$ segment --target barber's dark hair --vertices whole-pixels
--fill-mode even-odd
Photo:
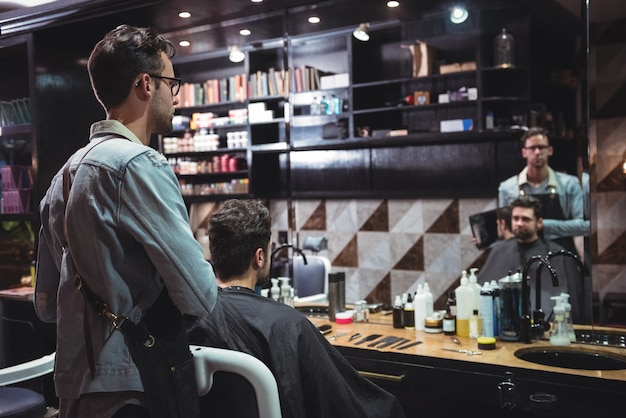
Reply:
[[[545,137],[547,140],[549,146],[550,144],[550,139],[548,133],[544,128],[538,127],[532,127],[525,131],[524,133],[520,139],[521,142],[524,146],[527,139],[533,136],[541,135]]]
[[[498,220],[504,220],[507,230],[512,231],[512,210],[511,206],[504,206],[506,207],[501,207],[496,209],[496,215]]]
[[[210,216],[208,226],[209,245],[211,254],[211,262],[217,276],[223,281],[233,277],[241,275],[248,269],[252,258],[259,247],[267,251],[271,233],[271,217],[268,209],[259,200],[242,200],[232,199],[226,201],[220,209]],[[268,262],[271,255],[267,254]]]
[[[89,58],[88,65],[88,70],[95,95],[106,110],[120,104],[127,96],[137,76],[142,73],[160,75],[164,68],[161,56],[161,51],[171,58],[175,53],[175,49],[172,43],[159,34],[153,28],[142,28],[125,25],[121,25],[108,33],[95,46]],[[157,83],[157,87],[162,83]]]
[[[511,203],[511,208],[519,207],[528,208],[532,208],[536,219],[542,218],[542,205],[540,201],[536,198],[532,196],[528,195],[524,195],[520,196]]]

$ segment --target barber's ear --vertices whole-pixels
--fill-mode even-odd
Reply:
[[[254,257],[255,268],[260,268],[264,266],[265,258],[265,252],[262,248],[258,248],[255,252]]]
[[[539,219],[538,217],[537,224],[537,228],[538,230],[542,230],[543,228],[543,219],[541,216]]]

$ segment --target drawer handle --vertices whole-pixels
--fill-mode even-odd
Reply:
[[[364,377],[372,379],[378,379],[396,382],[403,382],[405,378],[405,374],[399,375],[393,375],[377,373],[373,372],[361,371],[359,369],[358,373]]]

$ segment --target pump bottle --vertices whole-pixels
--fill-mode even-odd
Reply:
[[[470,288],[473,292],[473,305],[472,309],[478,309],[480,313],[480,293],[482,289],[480,285],[477,282],[477,278],[476,273],[478,270],[478,268],[470,268],[470,273],[468,282]]]
[[[562,298],[559,296],[554,296],[550,298],[555,301],[555,306],[553,311],[554,315],[554,320],[550,335],[550,344],[557,346],[565,346],[570,344],[570,339],[567,332],[567,323],[565,319],[565,309],[562,302]]]
[[[270,290],[270,295],[273,300],[278,301],[280,297],[280,288],[278,284],[279,280],[278,278],[271,278],[272,286]]]
[[[574,329],[573,322],[571,315],[571,310],[572,308],[570,302],[569,304],[569,299],[570,295],[566,293],[561,293],[560,296],[562,298],[562,302],[564,309],[567,333],[570,340],[570,342],[576,342],[576,337]]]
[[[473,292],[469,288],[467,275],[464,270],[460,286],[455,289],[456,303],[457,308],[456,329],[457,335],[464,337],[469,337],[469,321],[473,308]]]

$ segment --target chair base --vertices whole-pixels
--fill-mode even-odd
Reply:
[[[0,418],[42,418],[47,410],[46,402],[43,396],[38,393],[28,389],[17,387],[2,387],[0,390]]]

